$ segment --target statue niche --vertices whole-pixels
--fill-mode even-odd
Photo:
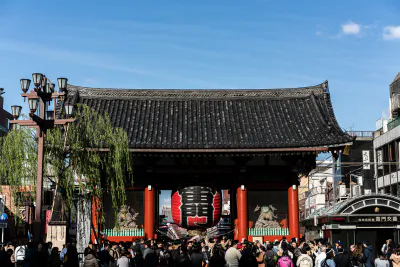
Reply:
[[[137,223],[136,225],[137,216],[140,214],[136,212],[135,211],[135,210],[129,206],[125,205],[122,205],[118,214],[118,218],[119,226],[120,229],[134,229],[138,228]]]
[[[281,228],[280,222],[276,221],[277,217],[275,214],[276,208],[271,205],[267,206],[261,206],[261,207],[257,205],[254,211],[254,212],[258,212],[260,213],[256,222],[254,228]]]

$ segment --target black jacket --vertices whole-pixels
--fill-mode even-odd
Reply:
[[[373,250],[372,246],[367,246],[364,250],[363,256],[363,260],[365,263],[365,267],[374,267],[374,259]]]
[[[343,252],[336,254],[334,258],[335,266],[338,267],[351,267],[350,255],[346,254],[345,254]]]
[[[202,267],[203,260],[203,256],[202,254],[198,252],[194,252],[191,256],[190,260],[192,264],[192,267]]]
[[[175,267],[191,267],[191,262],[188,255],[186,253],[184,254],[180,254],[177,258],[176,262],[175,263]]]

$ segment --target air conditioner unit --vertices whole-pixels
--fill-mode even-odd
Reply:
[[[370,189],[364,189],[364,195],[371,195],[372,194],[372,190]]]
[[[339,196],[341,197],[345,197],[347,192],[346,190],[346,186],[347,185],[343,184],[339,186]]]

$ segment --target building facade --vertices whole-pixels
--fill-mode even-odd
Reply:
[[[390,85],[390,120],[383,120],[383,124],[381,126],[375,133],[375,137],[373,142],[376,178],[376,185],[378,193],[392,194],[390,195],[400,196],[400,188],[399,183],[400,175],[399,171],[400,151],[399,149],[400,137],[400,72]]]
[[[4,89],[2,88],[0,88],[0,137],[5,135],[9,130],[10,129],[9,122],[12,118],[12,116],[8,111],[4,110],[4,99],[2,95],[4,94]]]

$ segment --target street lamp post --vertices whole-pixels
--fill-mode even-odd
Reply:
[[[71,117],[73,110],[73,105],[65,102],[67,91],[67,78],[58,78],[58,85],[60,92],[55,92],[56,87],[46,76],[40,73],[32,74],[34,86],[34,90],[32,90],[28,93],[31,82],[29,79],[21,79],[20,82],[23,93],[21,95],[24,99],[28,98],[28,103],[30,111],[30,119],[26,120],[18,120],[21,114],[22,106],[12,106],[11,109],[14,120],[10,121],[11,124],[17,124],[21,126],[25,126],[37,129],[38,147],[38,163],[37,172],[36,195],[36,202],[35,215],[33,223],[33,235],[35,243],[39,242],[43,232],[42,213],[42,200],[44,157],[44,140],[47,130],[55,127],[55,125],[66,125],[75,121]],[[64,114],[61,109],[61,115],[65,114],[67,118],[62,119],[58,119],[56,115],[57,100],[62,101],[65,109]],[[48,104],[53,101],[54,107],[52,111],[48,109]],[[39,112],[37,112],[38,106],[39,108]]]

